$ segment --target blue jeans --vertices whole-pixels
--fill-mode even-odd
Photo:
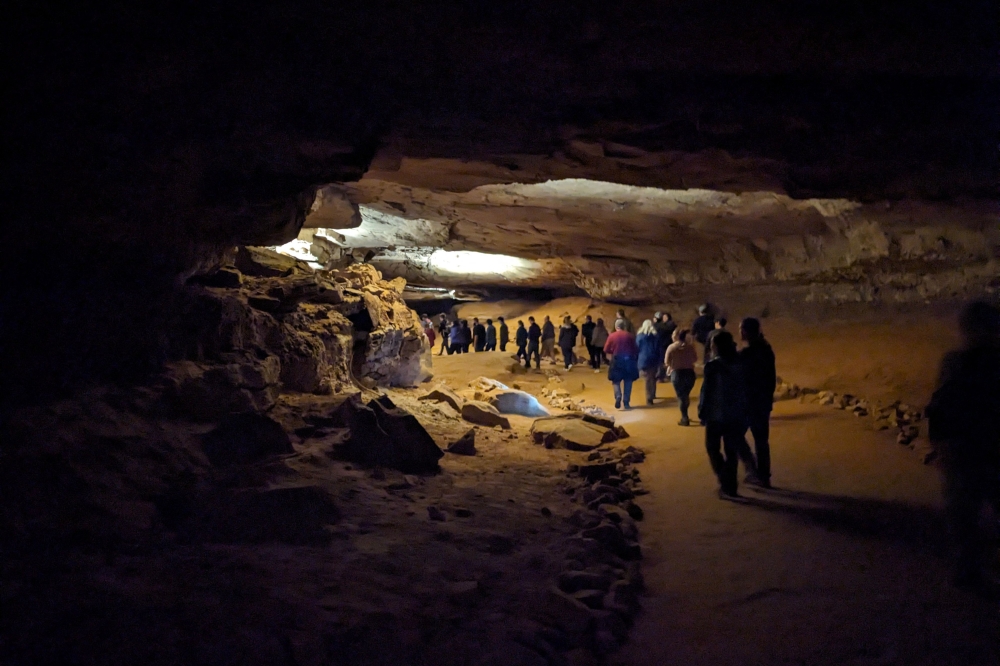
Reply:
[[[631,380],[619,380],[621,381],[612,382],[614,395],[616,403],[623,402],[625,406],[629,407],[633,381]]]

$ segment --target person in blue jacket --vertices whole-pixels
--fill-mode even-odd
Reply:
[[[657,378],[659,370],[662,365],[661,356],[659,352],[659,336],[652,320],[647,319],[642,324],[636,337],[636,343],[638,347],[638,367],[645,381],[646,405],[653,405],[656,396]]]

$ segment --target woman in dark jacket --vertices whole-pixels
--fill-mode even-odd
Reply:
[[[661,366],[659,350],[659,337],[651,319],[645,320],[640,328],[636,338],[636,343],[638,347],[638,368],[645,379],[646,405],[653,405],[655,400],[658,371]]]
[[[447,337],[449,341],[448,354],[450,355],[463,352],[463,343],[461,323],[456,319],[450,327],[448,336]]]
[[[720,483],[720,497],[737,497],[738,454],[748,425],[747,395],[744,367],[737,353],[736,344],[731,334],[721,330],[712,340],[715,357],[705,365],[704,376],[698,408],[699,417],[706,425],[706,449],[713,469]],[[720,451],[720,445],[724,447],[725,457]]]
[[[565,370],[571,369],[574,361],[574,354],[573,350],[576,344],[576,339],[579,331],[578,327],[574,324],[569,316],[565,316],[559,332],[558,343],[562,352]]]

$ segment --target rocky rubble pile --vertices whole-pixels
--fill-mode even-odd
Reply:
[[[803,395],[803,400],[850,412],[859,418],[872,418],[872,428],[878,431],[895,429],[897,433],[896,442],[901,445],[919,451],[925,464],[929,464],[937,460],[937,453],[928,442],[921,440],[921,423],[924,417],[923,411],[898,400],[885,404],[849,394],[841,394],[831,391],[811,391]]]
[[[645,460],[645,454],[634,446],[615,449],[603,446],[589,453],[585,462],[567,466],[569,482],[566,488],[572,502],[584,505],[567,519],[579,530],[569,541],[564,567],[549,598],[550,605],[559,610],[559,622],[571,639],[602,654],[613,652],[625,639],[627,630],[639,608],[639,597],[643,584],[639,562],[641,555],[637,522],[643,519],[643,511],[634,501],[636,495],[644,493],[635,464]]]
[[[174,360],[167,364],[162,389],[178,412],[207,420],[233,412],[262,411],[272,407],[279,392],[336,393],[345,391],[357,382],[369,385],[413,385],[429,376],[427,354],[429,346],[417,316],[402,300],[403,280],[383,281],[373,267],[356,264],[337,271],[315,271],[302,263],[265,250],[241,248],[231,266],[191,279],[185,296],[187,301],[171,333],[171,354]]]

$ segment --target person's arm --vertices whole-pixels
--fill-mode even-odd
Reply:
[[[715,368],[706,364],[704,377],[699,397],[698,409],[697,413],[700,421],[705,422],[706,418],[707,406],[712,397],[715,381]]]

